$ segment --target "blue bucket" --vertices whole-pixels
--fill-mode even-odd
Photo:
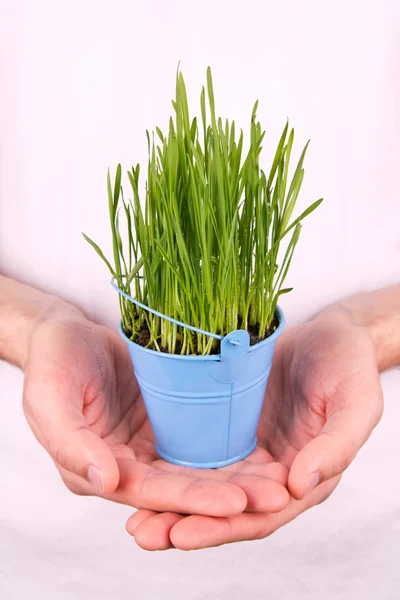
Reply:
[[[198,468],[219,468],[241,460],[253,451],[257,442],[256,434],[276,342],[285,325],[285,319],[282,310],[278,306],[276,312],[279,325],[272,335],[256,345],[250,346],[249,334],[244,330],[236,330],[223,337],[205,332],[201,332],[222,339],[220,355],[194,356],[170,354],[146,349],[127,338],[120,324],[119,331],[127,345],[155,438],[155,449],[161,457],[174,464]],[[113,287],[131,301],[154,313],[160,314],[143,305],[118,288],[113,280]],[[178,322],[182,326],[197,331],[197,329]],[[176,321],[163,315],[158,315],[171,321]]]

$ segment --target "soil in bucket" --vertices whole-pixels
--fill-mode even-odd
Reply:
[[[136,337],[133,341],[144,348],[148,346],[150,339],[150,333],[147,324],[143,324]],[[248,326],[247,330],[250,337],[250,346],[254,345],[261,341],[259,335],[258,336],[259,330],[258,325]],[[263,339],[265,339],[273,334],[280,324],[275,314],[274,318],[265,335]],[[176,347],[176,354],[180,354],[181,346],[180,342],[178,340]],[[210,354],[219,354],[220,350],[217,346]],[[162,352],[168,353],[167,348],[161,348]],[[239,329],[241,324],[240,319],[239,320]],[[226,331],[224,335],[226,335]],[[129,333],[128,336],[130,338]]]

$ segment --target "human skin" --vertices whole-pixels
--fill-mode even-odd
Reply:
[[[127,523],[127,530],[144,549],[155,550],[172,548],[192,549],[265,537],[305,510],[327,498],[338,484],[341,475],[380,419],[383,404],[378,372],[400,363],[400,285],[361,295],[328,308],[311,321],[282,335],[277,346],[258,432],[258,447],[247,459],[223,469],[198,471],[175,466],[159,459],[154,449],[152,433],[124,343],[116,334],[87,320],[79,310],[62,301],[0,276],[0,357],[21,367],[25,371],[24,410],[34,434],[52,457],[67,487],[78,494],[94,494],[139,508]]]

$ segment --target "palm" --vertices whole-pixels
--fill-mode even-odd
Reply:
[[[312,440],[327,430],[327,420],[345,408],[352,396],[362,392],[367,385],[376,390],[373,406],[366,406],[366,418],[374,420],[381,409],[381,397],[374,348],[372,342],[363,330],[351,326],[338,328],[334,325],[316,321],[290,331],[283,338],[277,349],[274,366],[269,383],[259,429],[259,440],[280,461],[290,467],[301,449]]]
[[[325,327],[313,334],[313,340],[311,344],[306,326],[292,330],[284,335],[277,348],[259,426],[259,440],[279,461],[290,467],[299,451],[321,432],[326,422],[327,409],[334,400],[334,391],[335,383],[332,376],[331,361],[321,361],[322,348],[321,343],[332,343],[331,332],[326,336]]]

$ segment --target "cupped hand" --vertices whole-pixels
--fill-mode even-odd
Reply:
[[[345,313],[339,310],[326,313],[307,324],[289,331],[278,341],[258,432],[258,448],[246,461],[260,464],[268,460],[274,460],[284,469],[288,469],[288,487],[291,497],[289,504],[277,514],[246,511],[239,515],[223,518],[195,515],[187,516],[173,512],[162,513],[149,510],[139,510],[128,520],[127,529],[139,545],[148,550],[159,550],[175,547],[186,550],[266,537],[307,509],[325,500],[335,489],[343,472],[352,461],[379,421],[383,410],[383,402],[374,344],[367,330],[352,323]],[[233,467],[239,472],[243,469],[241,462]],[[257,490],[252,490],[256,502]]]
[[[230,517],[246,510],[257,512],[278,512],[290,502],[287,490],[287,468],[282,464],[278,464],[265,450],[261,451],[262,460],[258,460],[257,455],[229,469],[219,471],[190,469],[174,466],[160,459],[154,448],[152,431],[134,374],[128,352],[123,341],[116,333],[89,321],[77,311],[62,308],[40,318],[34,328],[30,338],[28,357],[25,367],[24,410],[32,431],[53,459],[67,487],[77,494],[96,494],[108,499],[138,508],[150,509],[160,512],[168,511],[181,514],[199,514],[217,517]]]

